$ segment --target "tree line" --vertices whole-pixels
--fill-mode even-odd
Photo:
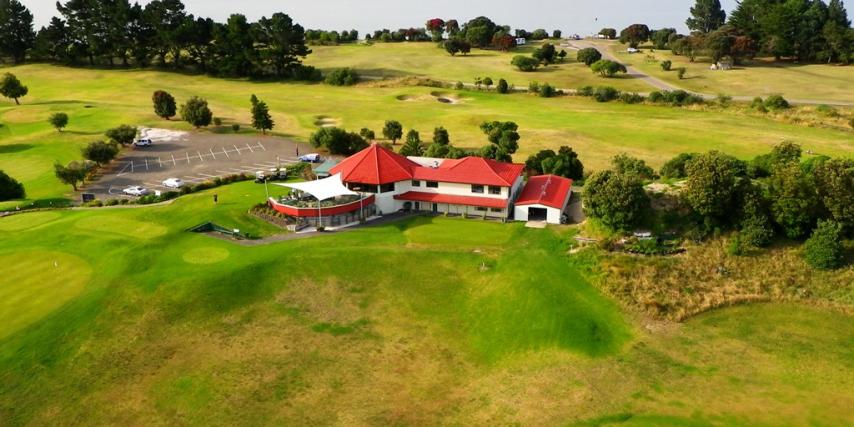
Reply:
[[[739,2],[728,19],[718,0],[696,0],[686,24],[692,32],[688,35],[679,34],[673,27],[654,30],[643,24],[633,24],[619,32],[619,41],[632,47],[637,47],[642,43],[651,42],[655,49],[670,49],[674,54],[688,56],[692,61],[699,56],[708,56],[715,62],[726,60],[736,64],[760,55],[773,57],[778,60],[789,58],[802,62],[850,63],[854,58],[854,32],[842,0],[831,0],[827,3],[822,0],[746,0]],[[616,30],[604,29],[599,32],[609,38],[616,38]]]
[[[48,61],[71,65],[145,67],[153,65],[179,70],[189,70],[229,77],[269,77],[303,79],[319,78],[319,74],[311,67],[300,64],[311,51],[306,44],[306,31],[286,14],[280,12],[251,23],[243,14],[232,14],[225,23],[189,14],[180,0],[154,0],[144,6],[124,0],[71,0],[56,3],[59,16],[53,17],[47,26],[34,30],[32,13],[18,0],[1,0],[0,5],[0,57],[10,58],[15,64],[29,60]]]

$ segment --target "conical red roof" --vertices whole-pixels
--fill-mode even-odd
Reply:
[[[343,181],[348,182],[378,185],[413,179],[413,169],[420,167],[418,164],[386,148],[374,143],[369,147],[345,159],[330,170],[331,175],[340,173]]]

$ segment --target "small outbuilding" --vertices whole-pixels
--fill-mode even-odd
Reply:
[[[514,205],[514,216],[517,221],[542,221],[552,224],[562,224],[563,214],[571,196],[572,180],[563,177],[552,175],[541,175],[529,178],[529,179]]]

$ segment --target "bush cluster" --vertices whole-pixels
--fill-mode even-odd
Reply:
[[[342,68],[334,70],[327,75],[324,80],[326,84],[337,86],[348,86],[356,84],[359,80],[359,77],[357,72],[351,68]]]
[[[672,105],[673,106],[682,106],[696,104],[703,104],[705,101],[701,96],[693,94],[683,90],[676,90],[672,91],[655,91],[650,93],[648,99],[652,103]]]

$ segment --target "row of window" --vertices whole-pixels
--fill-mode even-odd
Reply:
[[[502,213],[504,210],[501,208],[490,208],[488,209],[484,207],[475,207],[475,210],[481,212],[485,212],[488,210],[495,213]]]
[[[471,185],[471,193],[484,194],[485,186],[481,185]],[[501,187],[497,186],[488,186],[489,194],[494,195],[501,195]]]
[[[425,181],[425,186],[428,188],[438,188],[438,182],[434,181]],[[420,187],[421,185],[421,181],[417,180],[413,180],[411,183],[412,187]]]

